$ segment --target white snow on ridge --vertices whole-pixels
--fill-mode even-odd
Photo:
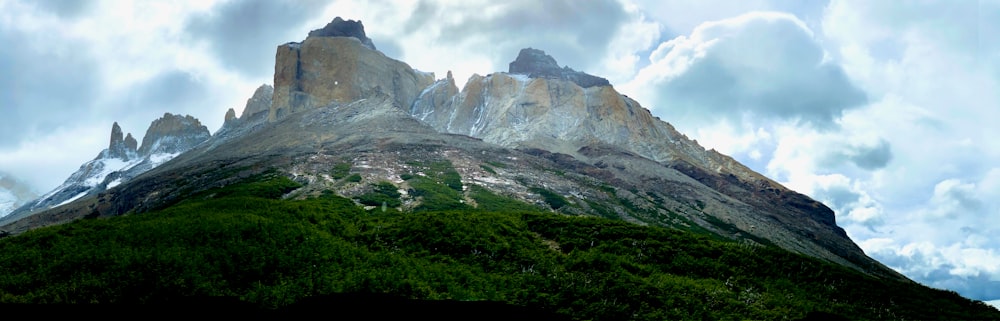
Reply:
[[[58,207],[72,202],[82,197],[87,194],[88,191],[84,191],[68,199],[57,205],[53,206],[54,207]]]
[[[151,164],[153,168],[168,161],[181,154],[179,153],[158,153],[148,156]]]
[[[103,182],[106,177],[113,172],[121,170],[131,163],[119,159],[103,159],[99,160],[101,167],[99,172],[93,173],[83,182],[83,185],[92,187],[98,185]]]
[[[118,178],[108,183],[106,187],[108,189],[115,187],[122,183],[122,179],[120,178]]]

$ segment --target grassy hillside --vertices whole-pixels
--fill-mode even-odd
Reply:
[[[534,211],[530,205],[512,202],[473,185],[471,195],[479,206],[453,209],[433,203],[412,214],[378,208],[367,212],[350,200],[327,194],[304,200],[283,200],[279,197],[299,185],[283,177],[274,175],[199,194],[161,211],[103,219],[92,219],[33,231],[0,240],[0,303],[163,303],[193,296],[230,296],[265,309],[284,307],[307,298],[338,293],[378,293],[415,299],[493,301],[546,309],[577,319],[623,319],[646,320],[683,319],[797,319],[817,310],[856,319],[1000,319],[1000,312],[947,291],[935,290],[914,284],[875,279],[841,267],[771,247],[743,245],[680,230],[640,226],[603,218],[570,217]],[[435,190],[451,195],[454,186],[440,188],[427,183],[419,190],[432,200]],[[370,203],[390,202],[394,194],[388,186],[376,186],[380,196]]]

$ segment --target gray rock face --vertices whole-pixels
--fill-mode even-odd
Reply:
[[[271,106],[275,88],[267,84],[263,84],[257,88],[250,99],[248,99],[244,109],[239,118],[245,121],[263,114],[263,116],[267,114]]]
[[[113,125],[107,154],[106,157],[112,158],[121,159],[126,161],[137,157],[136,141],[129,132],[127,137],[123,138],[123,133],[116,121]]]
[[[207,140],[211,135],[208,129],[196,119],[189,115],[185,116],[175,115],[166,112],[163,117],[153,121],[143,138],[142,146],[138,150],[139,155],[145,157],[154,154],[176,154],[187,150]]]
[[[541,50],[530,48],[525,48],[520,51],[517,58],[509,64],[509,68],[508,73],[515,74],[522,74],[527,75],[532,78],[542,78],[559,79],[571,81],[584,88],[599,86],[610,86],[609,80],[603,78],[576,71],[567,67],[560,68],[555,59]]]
[[[366,36],[363,25],[361,21],[348,20],[344,20],[340,17],[336,17],[333,21],[329,23],[323,28],[310,31],[308,35],[310,37],[352,37],[361,41],[363,45],[373,50],[377,50],[371,39]]]

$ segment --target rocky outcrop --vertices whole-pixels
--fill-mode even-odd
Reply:
[[[310,31],[308,35],[310,37],[352,37],[358,39],[366,47],[372,50],[377,50],[371,39],[366,36],[363,25],[361,21],[345,20],[337,16],[334,20],[329,23],[323,28]]]
[[[239,118],[242,120],[246,121],[252,118],[259,117],[262,115],[267,115],[271,106],[275,88],[267,84],[263,84],[256,89],[251,98],[248,99],[244,109]]]
[[[197,119],[189,115],[185,116],[175,115],[166,112],[163,117],[153,121],[143,138],[142,145],[138,150],[139,156],[148,156],[154,154],[176,154],[187,150],[207,140],[211,135],[206,126],[202,125]]]
[[[609,80],[574,70],[567,66],[560,68],[554,58],[548,55],[542,50],[530,48],[525,48],[520,51],[517,58],[509,64],[509,68],[508,73],[515,74],[523,74],[533,78],[544,78],[568,80],[575,83],[581,87],[586,88],[597,86],[610,86]]]
[[[127,161],[136,157],[137,157],[136,141],[129,132],[128,137],[123,137],[123,133],[117,122],[115,122],[112,128],[109,146],[108,148],[106,157],[121,159]]]
[[[224,125],[232,122],[238,119],[237,118],[234,108],[229,108],[226,113],[224,117]]]
[[[276,55],[273,99],[269,112],[269,120],[274,121],[289,114],[312,108],[326,106],[334,102],[346,103],[380,94],[391,96],[395,105],[400,108],[407,108],[425,88],[434,82],[434,74],[415,71],[407,64],[390,58],[368,46],[357,35],[363,36],[363,29],[348,36],[335,30],[361,28],[360,22],[355,25],[338,18],[320,32],[314,32],[301,43],[290,43],[279,46]],[[344,24],[349,26],[337,27]]]

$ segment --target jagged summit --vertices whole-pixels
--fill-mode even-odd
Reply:
[[[93,195],[115,187],[167,161],[207,140],[210,136],[208,129],[195,118],[189,115],[184,116],[165,113],[163,117],[153,121],[147,130],[141,147],[137,149],[137,141],[130,133],[124,136],[120,126],[115,122],[112,127],[108,148],[102,151],[92,160],[85,163],[58,187],[35,200],[25,202],[19,207],[10,212],[9,216],[0,218],[0,224],[23,218],[34,213],[69,203],[89,195]]]
[[[107,151],[107,157],[112,158],[119,159],[127,161],[136,157],[137,157],[137,143],[136,139],[132,137],[131,133],[124,137],[121,129],[117,122],[115,122],[112,127],[110,142]]]
[[[371,39],[366,36],[362,22],[353,20],[344,20],[340,17],[337,17],[323,28],[310,31],[307,37],[352,37],[361,41],[363,45],[373,50],[377,50]]]
[[[522,74],[527,75],[532,78],[546,78],[568,80],[573,82],[584,88],[599,86],[609,86],[610,84],[607,79],[591,75],[586,73],[573,70],[567,66],[560,68],[557,62],[553,57],[538,49],[528,48],[523,48],[519,53],[516,59],[510,63],[508,73],[515,74]]]
[[[401,108],[407,108],[422,90],[434,82],[434,74],[417,71],[405,63],[388,57],[376,50],[364,33],[361,23],[337,18],[323,29],[315,30],[301,43],[290,43],[279,46],[276,52],[273,95],[268,117],[268,121],[275,121],[290,114],[318,107],[323,107],[335,102],[347,103],[382,93],[394,98],[394,103]]]
[[[207,127],[201,124],[199,120],[189,115],[184,116],[165,113],[163,117],[153,121],[143,138],[142,145],[137,152],[142,156],[146,156],[158,153],[175,154],[186,150],[209,138],[211,135]]]

